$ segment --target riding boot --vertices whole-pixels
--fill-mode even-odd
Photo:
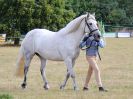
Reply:
[[[87,87],[83,87],[83,91],[88,91],[89,89]]]
[[[102,92],[108,92],[108,90],[102,87],[99,87],[99,91]]]

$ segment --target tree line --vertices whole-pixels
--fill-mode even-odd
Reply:
[[[8,38],[9,37],[20,37],[21,34],[25,34],[32,29],[37,28],[44,28],[48,29],[52,31],[57,31],[62,28],[69,22],[75,18],[87,12],[93,13],[94,12],[96,13],[96,17],[98,21],[102,21],[104,24],[115,25],[133,25],[133,5],[132,0],[0,0],[0,33],[6,33]],[[14,38],[15,41],[16,39],[16,45],[18,40],[19,39]]]

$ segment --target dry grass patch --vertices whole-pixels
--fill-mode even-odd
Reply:
[[[46,72],[49,83],[51,87],[49,91],[45,91],[43,88],[43,82],[40,73],[40,62],[38,58],[36,57],[33,58],[28,74],[28,79],[27,83],[28,83],[27,89],[23,90],[21,89],[20,85],[24,79],[20,78],[16,78],[14,75],[16,58],[17,57],[19,48],[17,47],[0,47],[0,94],[5,94],[9,93],[11,95],[16,99],[89,99],[132,99],[133,97],[133,44],[133,39],[131,38],[109,38],[105,40],[107,40],[107,44],[106,48],[105,48],[100,51],[102,59],[102,61],[99,61],[99,65],[101,70],[101,74],[103,83],[109,90],[110,91],[106,93],[102,93],[98,92],[98,89],[95,82],[94,75],[91,81],[90,86],[90,90],[87,92],[83,92],[82,89],[85,79],[88,67],[88,65],[85,59],[85,52],[81,51],[81,53],[79,57],[76,62],[74,69],[75,70],[78,84],[80,90],[78,91],[73,91],[72,85],[72,81],[70,78],[67,85],[64,91],[60,91],[59,89],[59,85],[63,82],[66,72],[66,67],[63,62],[56,62],[48,61],[47,67],[46,68]]]

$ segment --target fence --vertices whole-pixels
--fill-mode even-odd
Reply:
[[[14,44],[14,40],[17,38],[19,38],[19,43],[20,45],[23,39],[24,39],[25,35],[21,35],[21,37],[6,37],[6,34],[0,34],[0,45],[6,44],[10,44],[8,45],[13,44]]]
[[[127,32],[107,32],[103,34],[103,37],[108,37],[121,38],[126,38],[133,37],[133,35],[131,33]]]
[[[107,36],[112,37],[118,37],[116,38],[123,37],[121,38],[125,37],[129,37],[127,38],[132,37],[133,37],[133,26],[129,25],[121,26],[116,26],[108,25],[104,25],[106,33],[105,34],[106,37],[109,37]],[[110,31],[115,31],[113,32],[108,32]]]
[[[0,44],[1,44],[5,43],[6,39],[6,34],[0,34]]]
[[[98,25],[100,30],[103,37],[117,37],[115,38],[124,37],[129,37],[127,38],[132,37],[133,37],[133,26],[125,25],[127,26],[120,26],[106,25],[103,24],[102,21],[97,23],[99,24]],[[114,31],[115,32],[110,32],[110,31]]]
[[[105,32],[105,28],[103,24],[102,23],[98,23],[100,24],[100,30],[102,34],[103,37],[107,37],[120,38],[124,38],[122,37],[126,38],[133,37],[133,26],[130,30],[126,30],[126,28],[124,31],[110,32]],[[6,37],[6,34],[0,34],[0,44],[14,44],[14,39],[19,37]],[[20,45],[23,39],[24,39],[25,35],[21,35],[20,39],[18,40],[20,40],[19,43]]]

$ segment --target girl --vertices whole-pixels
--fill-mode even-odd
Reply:
[[[99,91],[104,91],[106,92],[107,90],[103,88],[102,81],[101,83],[100,71],[96,61],[96,57],[99,55],[98,51],[98,47],[99,47],[103,48],[105,45],[104,41],[101,39],[100,40],[100,36],[99,34],[95,34],[92,36],[88,36],[88,35],[84,37],[83,41],[80,43],[80,48],[82,49],[86,44],[86,58],[89,64],[89,67],[87,75],[83,89],[84,90],[88,90],[88,84],[90,80],[91,76],[94,70],[95,76],[95,77],[97,84],[99,88]]]

